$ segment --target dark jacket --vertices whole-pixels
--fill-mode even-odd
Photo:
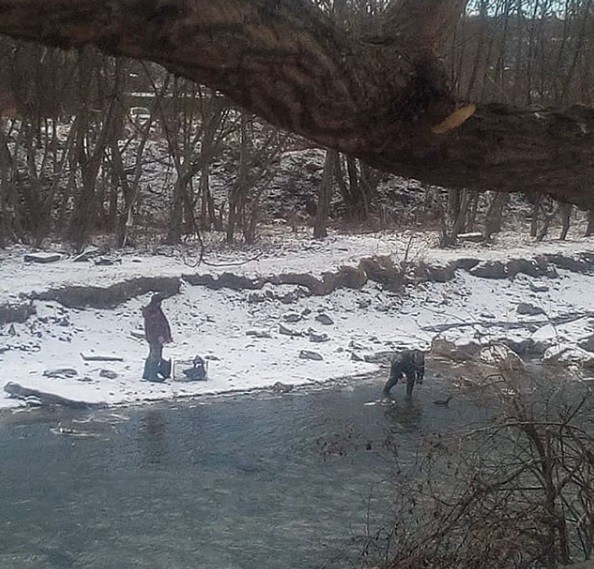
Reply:
[[[159,338],[163,338],[162,343],[168,343],[172,341],[170,326],[160,306],[155,304],[150,304],[142,310],[144,318],[145,335],[146,339],[149,343],[160,343]]]
[[[391,367],[390,380],[397,381],[403,374],[411,381],[416,379],[417,383],[422,383],[424,377],[425,365],[425,355],[423,351],[416,349],[406,349],[395,356],[391,363]]]

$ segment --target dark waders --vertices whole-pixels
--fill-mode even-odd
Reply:
[[[159,342],[149,344],[149,354],[145,362],[143,375],[143,379],[155,382],[162,382],[171,375],[171,361],[162,359],[163,345]]]
[[[396,368],[392,370],[389,380],[386,383],[383,390],[384,395],[388,396],[390,393],[390,391],[398,382],[403,373],[402,371]],[[416,378],[416,374],[414,370],[409,370],[404,372],[407,381],[406,386],[406,395],[409,399],[412,395]]]
[[[390,376],[384,387],[384,395],[389,396],[391,390],[398,382],[402,376],[406,377],[406,397],[411,398],[415,383],[421,384],[423,382],[425,367],[425,353],[419,350],[405,350],[400,353],[392,360],[390,370]]]

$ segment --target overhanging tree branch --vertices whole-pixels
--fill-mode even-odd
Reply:
[[[382,37],[364,40],[352,39],[307,0],[0,0],[0,33],[64,48],[93,44],[108,54],[151,60],[180,75],[219,90],[273,124],[302,135],[324,145],[358,157],[379,168],[437,185],[506,191],[527,190],[545,192],[585,207],[594,207],[594,111],[582,106],[563,111],[514,110],[501,106],[475,106],[455,102],[434,52],[435,43],[448,35],[467,0],[399,0],[392,3],[384,14]]]
[[[452,32],[457,22],[464,11],[468,0],[393,0],[386,10],[384,17],[383,33],[384,37],[397,39],[412,45],[417,44],[421,49],[431,52],[439,41],[447,38]]]

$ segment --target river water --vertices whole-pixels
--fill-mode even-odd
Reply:
[[[0,417],[0,568],[7,569],[259,569],[344,567],[357,552],[360,535],[389,521],[389,490],[393,481],[394,460],[381,444],[388,434],[397,442],[400,468],[413,458],[417,443],[424,434],[442,432],[484,421],[488,412],[457,393],[448,408],[433,403],[447,394],[447,383],[430,377],[409,402],[401,400],[403,386],[395,387],[396,403],[378,403],[383,376],[357,382],[330,386],[316,391],[206,399],[186,403],[82,413],[50,410]]]

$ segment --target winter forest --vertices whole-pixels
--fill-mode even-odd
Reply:
[[[594,568],[594,192],[594,0],[0,0],[0,506],[0,569],[521,569]]]
[[[532,190],[511,195],[465,189],[444,190],[436,185],[420,184],[379,171],[357,159],[269,126],[221,94],[168,73],[156,64],[105,56],[92,47],[63,51],[2,37],[1,53],[3,64],[0,71],[1,137],[0,242],[41,244],[45,238],[63,239],[80,251],[95,234],[105,235],[112,247],[155,239],[174,245],[205,232],[218,232],[229,243],[258,241],[258,225],[281,219],[290,225],[312,226],[314,237],[324,237],[329,226],[345,229],[439,228],[444,246],[454,244],[458,233],[481,231],[488,239],[506,223],[529,222],[530,235],[542,240],[554,224],[557,237],[565,238],[572,221],[585,223],[584,232],[591,233],[594,227],[591,212],[578,210]],[[504,103],[528,108],[565,107],[577,103],[592,104],[592,11],[587,1],[472,1],[441,51],[446,72],[460,99],[488,103]],[[374,35],[387,2],[344,1],[319,3],[337,25],[360,37]]]

